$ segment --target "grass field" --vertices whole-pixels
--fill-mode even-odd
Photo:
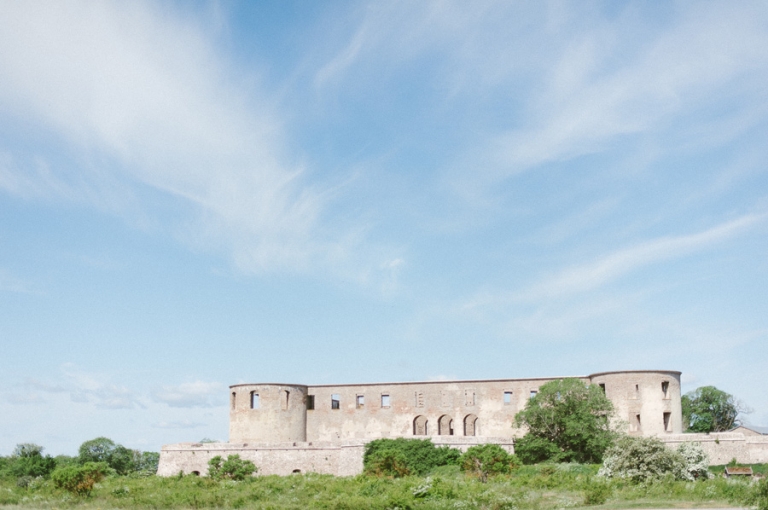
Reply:
[[[485,483],[461,473],[455,465],[438,468],[427,477],[381,478],[362,475],[348,478],[312,474],[254,477],[243,482],[217,481],[198,476],[154,477],[112,476],[99,483],[90,496],[75,496],[54,487],[50,480],[38,479],[21,488],[14,479],[0,481],[0,505],[4,508],[81,508],[85,509],[134,508],[180,509],[191,508],[317,509],[545,509],[585,507],[591,501],[591,508],[696,508],[739,506],[744,507],[757,504],[755,484],[745,480],[727,480],[721,477],[697,482],[660,482],[647,485],[634,485],[616,480],[608,482],[596,477],[597,465],[545,465],[520,467],[513,475],[495,477]],[[768,466],[760,465],[755,470],[765,471]]]

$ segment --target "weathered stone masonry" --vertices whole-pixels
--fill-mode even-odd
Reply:
[[[234,385],[230,387],[230,442],[210,444],[184,443],[163,446],[158,474],[171,475],[180,472],[206,474],[208,460],[214,456],[236,453],[255,462],[262,474],[289,474],[295,472],[315,472],[339,475],[353,475],[361,472],[364,444],[370,440],[386,437],[425,437],[436,443],[465,450],[475,444],[496,443],[513,453],[514,438],[524,435],[524,431],[513,427],[514,416],[542,384],[559,378],[513,379],[330,385],[307,385],[268,383]],[[653,435],[672,440],[682,433],[682,417],[680,396],[680,371],[624,371],[599,373],[577,378],[588,384],[599,384],[616,408],[620,426],[633,435]]]

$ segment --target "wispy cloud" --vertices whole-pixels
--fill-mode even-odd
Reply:
[[[152,425],[154,428],[167,429],[188,429],[197,428],[205,425],[205,423],[192,421],[193,420],[181,420],[177,421],[164,421],[158,422]]]
[[[196,381],[173,386],[164,386],[152,392],[152,398],[157,402],[164,403],[171,407],[180,407],[184,408],[195,407],[210,407],[221,405],[222,397],[225,393],[225,386],[219,383],[215,382]]]
[[[38,127],[40,135],[70,146],[72,172],[60,161],[50,163],[43,150],[27,155],[6,147],[0,166],[0,188],[28,198],[51,193],[67,198],[81,197],[99,205],[132,201],[145,185],[177,198],[194,212],[195,219],[181,228],[164,218],[156,219],[189,243],[211,249],[222,245],[244,271],[256,271],[276,267],[296,268],[323,261],[329,240],[316,237],[316,224],[324,203],[320,192],[304,180],[304,170],[289,158],[279,113],[270,104],[269,97],[252,85],[246,89],[216,50],[206,29],[145,2],[122,3],[118,2],[54,4],[27,2],[4,4],[0,7],[0,113],[7,118],[22,118]],[[32,172],[24,172],[17,163],[28,158],[35,161]],[[108,200],[109,195],[123,195],[123,200]],[[139,206],[152,215],[149,202]]]
[[[44,394],[69,394],[71,402],[80,403],[89,403],[100,409],[130,409],[146,407],[135,393],[125,386],[106,381],[102,377],[82,371],[73,364],[67,363],[62,366],[60,380],[51,382],[30,378],[20,385],[20,390],[12,392],[15,397],[8,399],[13,403],[37,403],[45,401]]]
[[[555,298],[588,291],[598,288],[640,268],[662,261],[677,258],[705,248],[746,231],[764,220],[765,214],[749,214],[698,233],[679,236],[664,236],[627,248],[621,249],[588,263],[570,268],[529,288],[518,295],[518,299],[536,301],[547,298]]]

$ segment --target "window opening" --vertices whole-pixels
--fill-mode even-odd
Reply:
[[[639,398],[639,384],[634,384],[634,392],[632,397],[630,398],[637,399]]]
[[[663,415],[664,430],[667,432],[671,432],[672,431],[671,424],[671,413],[669,412],[664,412]]]
[[[530,398],[533,399],[537,394],[537,390],[531,390],[530,393]]]
[[[476,399],[475,401],[476,394],[474,389],[469,389],[465,390],[465,406],[474,406],[475,404]]]
[[[640,414],[636,414],[635,417],[635,431],[640,431],[641,429],[641,416]]]
[[[599,386],[604,394],[606,393],[606,387],[605,383],[600,383]]]
[[[315,408],[315,396],[313,395],[307,395],[307,409],[310,410],[314,410]]]
[[[390,395],[388,394],[382,394],[381,397],[381,407],[384,408],[389,408],[390,406]]]
[[[428,435],[428,422],[426,416],[420,415],[414,419],[413,424],[414,435]]]
[[[448,415],[444,415],[439,418],[438,423],[438,435],[453,435],[453,420]]]
[[[287,410],[288,408],[290,391],[284,390],[281,393],[281,402],[282,410]]]
[[[260,406],[260,399],[259,394],[255,392],[251,392],[251,409],[258,409]]]
[[[425,405],[424,394],[422,391],[418,391],[414,393],[415,402],[414,400],[415,407],[419,408],[423,408]]]
[[[364,408],[364,395],[357,395],[356,398],[356,408],[360,409]]]
[[[464,436],[477,436],[477,417],[473,414],[468,414],[464,419]]]
[[[340,408],[340,395],[338,394],[332,394],[331,397],[331,408],[335,410],[341,409]]]
[[[669,382],[664,380],[661,384],[662,392],[664,400],[669,398]]]
[[[231,409],[234,410],[236,409],[236,392],[232,392],[231,397]]]
[[[505,405],[510,405],[512,402],[512,398],[513,392],[511,391],[505,391],[503,395],[503,400]]]

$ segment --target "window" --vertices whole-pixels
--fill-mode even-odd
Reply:
[[[530,393],[530,398],[533,399],[537,394],[537,390],[531,390]]]
[[[453,420],[447,415],[442,415],[438,421],[438,435],[454,435],[453,426]]]
[[[475,404],[475,390],[473,389],[466,389],[464,393],[465,395],[465,406],[474,406]]]
[[[232,392],[231,397],[231,409],[234,410],[236,409],[236,393],[234,392]]]
[[[632,399],[638,399],[640,391],[639,390],[639,384],[634,384],[634,388],[633,392],[630,397]]]
[[[360,409],[364,408],[364,395],[357,395],[356,398],[356,408]]]
[[[604,394],[606,393],[606,387],[605,383],[600,383],[599,386]]]
[[[419,436],[424,435],[428,435],[428,422],[426,416],[420,415],[414,419],[413,424],[413,434]]]
[[[414,395],[414,403],[415,407],[419,408],[423,408],[425,406],[424,393],[421,391],[417,391]]]
[[[477,417],[473,414],[468,414],[464,419],[464,436],[477,436]]]
[[[288,408],[290,391],[284,390],[281,393],[281,404],[282,410],[287,410]]]
[[[513,392],[511,391],[505,391],[503,395],[503,401],[505,405],[511,405],[512,401]]]
[[[630,431],[633,432],[637,432],[641,431],[641,417],[639,413],[634,415],[634,413],[630,415]]]
[[[661,384],[662,392],[664,400],[665,399],[669,399],[669,382],[664,380]]]
[[[338,394],[332,394],[331,397],[331,408],[335,410],[341,409],[340,408],[340,395]]]
[[[388,394],[382,394],[381,397],[381,407],[384,408],[389,408],[390,406],[390,395]]]
[[[307,395],[307,409],[310,410],[314,410],[315,408],[315,396],[313,395]]]
[[[251,397],[250,401],[251,407],[251,409],[258,409],[260,406],[260,399],[259,394],[255,392],[251,392],[250,397]]]
[[[664,428],[665,432],[672,432],[671,423],[671,413],[669,412],[664,412],[663,414],[663,418]]]

